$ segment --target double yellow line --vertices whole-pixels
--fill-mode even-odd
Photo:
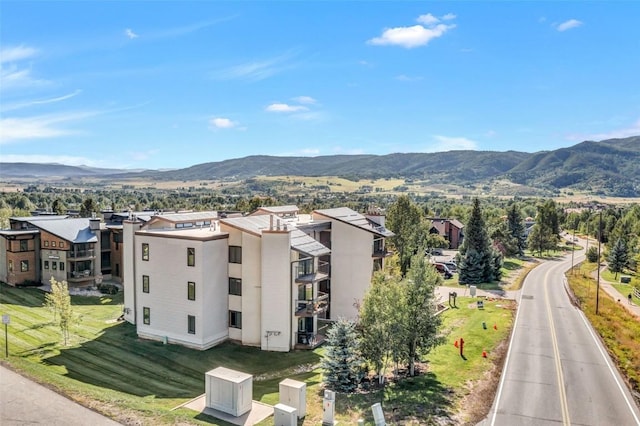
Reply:
[[[560,395],[560,399],[563,421],[563,425],[567,426],[571,425],[566,394],[564,386],[564,381],[559,351],[557,342],[557,338],[550,304],[549,300],[548,285],[549,272],[547,272],[545,276],[544,286],[545,300],[548,317],[551,333],[552,343],[556,368],[557,381]]]

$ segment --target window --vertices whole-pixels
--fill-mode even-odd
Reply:
[[[59,245],[60,248],[63,248],[64,246],[64,242],[60,242]]]
[[[65,270],[65,266],[64,268],[65,265],[64,262],[59,262],[59,269],[60,271],[64,271]]]
[[[242,313],[237,311],[229,311],[229,327],[241,329],[242,327]]]
[[[8,264],[8,272],[13,272],[13,260],[11,259],[9,259]]]
[[[196,332],[196,320],[195,316],[189,315],[188,316],[188,333],[191,334],[195,334]]]
[[[148,307],[143,307],[143,322],[145,325],[149,325],[150,323],[150,308]]]
[[[149,276],[147,275],[143,275],[142,278],[142,289],[143,293],[149,293]]]
[[[52,270],[57,270],[57,262],[53,261],[51,263]]]
[[[46,260],[44,262],[44,269],[49,269],[49,262],[50,261]]]
[[[188,266],[195,266],[195,248],[187,248],[187,262]]]
[[[44,247],[49,247],[49,242],[50,241],[46,240],[44,242]]]
[[[188,282],[188,300],[195,300],[196,296],[196,287],[195,282]]]
[[[229,246],[229,263],[234,263],[241,264],[242,262],[242,247],[238,246]]]
[[[20,240],[20,250],[21,252],[28,251],[28,240]]]
[[[235,278],[229,277],[229,294],[232,295],[236,295],[241,296],[242,294],[242,280],[238,278]]]
[[[51,247],[56,247],[56,241],[52,241],[51,243]]]
[[[149,251],[150,251],[148,243],[142,243],[142,260],[144,261],[148,261],[149,259]]]
[[[29,269],[29,265],[28,260],[21,260],[20,262],[21,272],[27,272]]]

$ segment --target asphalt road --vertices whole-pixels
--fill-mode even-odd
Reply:
[[[0,422],[1,426],[38,425],[83,426],[87,425],[100,426],[115,426],[119,424],[52,391],[0,365]]]
[[[501,380],[492,409],[483,424],[493,425],[589,425],[640,426],[640,411],[608,355],[581,311],[572,305],[564,287],[564,272],[571,268],[571,255],[560,259],[546,262],[531,271],[524,283],[510,346]],[[583,254],[574,256],[575,264],[583,259]],[[595,298],[595,282],[593,292]]]

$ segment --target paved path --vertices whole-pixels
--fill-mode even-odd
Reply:
[[[0,365],[0,425],[5,426],[30,425],[75,426],[93,425],[91,426],[114,426],[119,424],[95,412],[72,401],[51,390],[32,381]]]
[[[602,267],[601,269],[600,288],[609,294],[614,300],[619,300],[620,302],[630,313],[634,315],[640,320],[640,306],[634,303],[630,304],[628,298],[628,294],[623,294],[619,292],[616,288],[611,285],[612,283],[608,281],[602,280],[602,273],[605,268],[606,267]],[[593,274],[595,280],[597,276],[597,271],[596,270]],[[632,290],[632,286],[629,286],[629,292],[633,291]]]
[[[497,394],[489,416],[482,424],[493,426],[529,425],[533,426],[582,425],[640,426],[640,411],[606,351],[582,312],[571,304],[564,285],[564,272],[570,268],[572,260],[568,255],[561,259],[544,262],[529,273],[522,288],[518,311],[514,324],[511,341]]]

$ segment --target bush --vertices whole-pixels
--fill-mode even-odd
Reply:
[[[586,255],[587,260],[591,263],[596,263],[598,260],[598,251],[596,247],[590,247],[587,252]]]
[[[106,294],[114,295],[118,293],[119,289],[116,285],[112,284],[102,284],[98,286],[98,289],[101,293]]]
[[[20,283],[16,284],[16,287],[38,287],[43,285],[40,282],[32,280],[28,280],[28,279]]]

